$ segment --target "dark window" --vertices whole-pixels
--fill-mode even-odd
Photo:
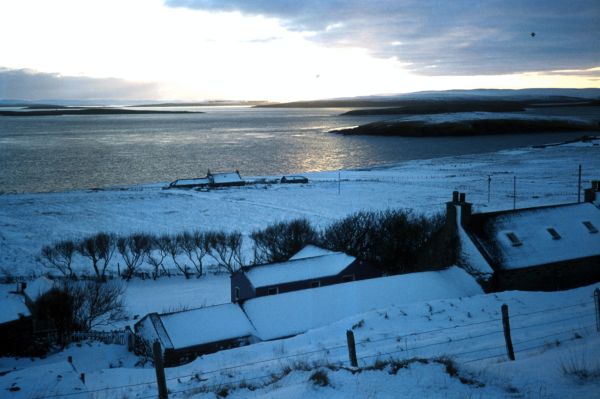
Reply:
[[[554,240],[556,240],[561,239],[561,235],[553,228],[547,228],[548,233],[551,235]]]
[[[586,221],[582,222],[587,229],[588,229],[589,233],[594,234],[594,233],[598,233],[598,229],[589,221]]]
[[[270,295],[274,295],[278,294],[278,287],[270,287],[272,288],[268,288],[268,290],[267,294]]]
[[[239,300],[240,295],[240,291],[239,287],[235,287],[234,292],[234,297],[236,301]]]
[[[509,233],[506,233],[507,238],[508,238],[513,246],[518,246],[522,245],[522,243],[516,235],[516,234],[512,232],[507,232]]]
[[[316,288],[320,287],[321,283],[320,285],[320,281],[313,281],[311,284],[311,288]]]
[[[350,274],[352,275],[344,275],[342,278],[343,282],[350,282],[355,280],[355,278],[354,274]]]

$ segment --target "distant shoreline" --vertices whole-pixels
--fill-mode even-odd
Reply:
[[[585,131],[600,131],[600,124],[566,120],[542,119],[472,119],[453,122],[440,122],[434,123],[422,121],[391,121],[375,122],[348,129],[333,130],[329,133],[352,135],[391,136],[414,137],[440,137],[494,135],[498,134],[568,132]]]
[[[117,108],[79,108],[75,109],[71,108],[61,108],[59,109],[38,109],[31,111],[0,111],[0,116],[24,117],[41,116],[51,116],[74,115],[120,115],[143,114],[201,114],[205,112],[197,111],[167,111],[145,110],[136,110]]]

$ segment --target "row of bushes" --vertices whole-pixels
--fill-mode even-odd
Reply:
[[[272,224],[261,230],[254,231],[250,236],[253,243],[253,259],[250,264],[260,264],[286,261],[305,246],[309,244],[317,245],[331,250],[344,252],[371,263],[389,274],[414,271],[433,266],[452,263],[456,255],[456,245],[445,229],[445,217],[441,215],[427,216],[415,214],[408,210],[387,210],[374,212],[357,212],[331,224],[323,230],[317,230],[306,218]],[[231,274],[244,264],[242,257],[243,236],[240,232],[202,231],[196,230],[172,235],[158,235],[139,233],[122,236],[106,233],[98,233],[78,241],[64,240],[42,248],[41,257],[45,264],[68,277],[74,277],[73,262],[74,255],[78,254],[87,259],[97,279],[104,279],[115,251],[119,253],[125,269],[118,273],[127,280],[138,273],[144,263],[152,267],[154,278],[167,273],[164,260],[169,259],[186,278],[203,275],[205,262],[208,256],[222,269]]]

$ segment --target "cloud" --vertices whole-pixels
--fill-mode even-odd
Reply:
[[[119,100],[152,99],[157,98],[159,91],[158,85],[153,83],[137,83],[115,78],[98,78],[71,76],[64,76],[53,73],[42,73],[27,69],[9,69],[0,67],[0,98],[11,99],[36,100],[43,99],[114,99]]]
[[[328,0],[166,0],[166,5],[222,12],[235,11],[250,15],[261,15],[279,19],[286,28],[307,33],[308,39],[330,46],[348,46],[366,48],[375,56],[383,58],[396,58],[411,70],[426,75],[489,75],[537,71],[592,68],[600,65],[600,7],[597,0],[531,0],[468,0],[446,1],[398,0]]]

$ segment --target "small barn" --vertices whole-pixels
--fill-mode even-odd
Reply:
[[[32,315],[28,307],[25,302],[25,297],[19,293],[11,291],[5,284],[0,290],[0,356],[15,355],[23,355],[31,344],[33,333],[33,324]]]
[[[309,245],[285,262],[244,267],[231,276],[231,302],[242,302],[248,299],[269,295],[274,295],[286,292],[307,289],[382,276],[381,272],[377,269],[362,261],[341,252],[334,252],[311,245]]]
[[[490,291],[511,290],[543,290],[547,291],[568,289],[600,282],[600,203],[596,190],[586,190],[586,202],[480,213],[473,213],[471,204],[466,202],[464,193],[456,193],[448,206],[449,223],[453,220],[458,230],[463,258],[466,269],[484,280],[486,288]]]
[[[153,343],[158,340],[162,349],[165,366],[176,366],[190,361],[198,356],[249,344],[257,341],[256,334],[254,328],[240,307],[235,304],[221,304],[192,310],[161,314],[153,313],[147,315],[135,324],[134,329],[138,339],[142,340],[146,353],[150,356]]]
[[[209,169],[205,178],[177,179],[169,184],[168,188],[213,188],[224,187],[241,186],[245,185],[245,181],[241,177],[239,171],[220,173],[212,173]]]
[[[283,176],[280,180],[281,183],[286,184],[304,184],[309,182],[308,178],[298,175],[289,175],[287,176]]]

